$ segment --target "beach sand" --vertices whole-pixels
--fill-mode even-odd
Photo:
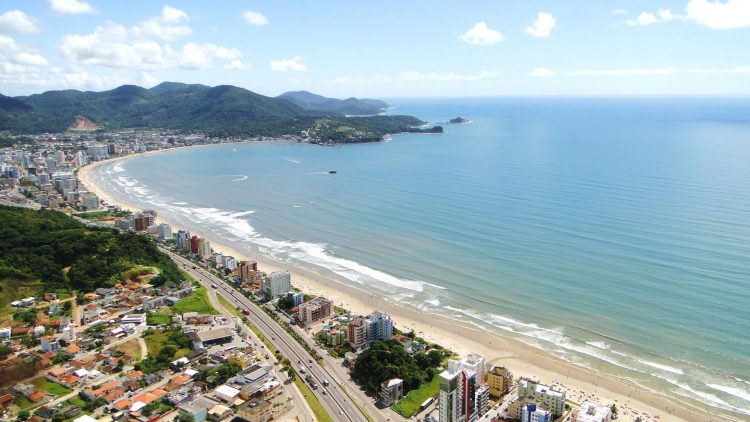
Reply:
[[[641,415],[643,421],[719,421],[728,419],[708,413],[697,404],[678,403],[667,397],[641,389],[636,386],[572,364],[516,340],[462,325],[442,317],[417,311],[403,307],[320,274],[260,258],[254,258],[262,271],[269,272],[284,270],[290,271],[293,285],[307,293],[324,296],[332,300],[334,304],[348,309],[358,314],[366,315],[375,310],[383,311],[391,315],[397,327],[403,331],[413,330],[420,336],[429,341],[440,344],[460,354],[477,353],[485,357],[488,363],[501,365],[510,369],[515,377],[525,376],[566,391],[567,399],[579,404],[587,400],[606,405],[616,403],[619,410],[619,421],[630,421]],[[141,210],[125,198],[115,197],[101,187],[92,175],[92,171],[102,164],[132,158],[128,156],[90,164],[79,169],[77,173],[79,181],[88,190],[97,194],[99,198],[128,210],[135,211]],[[174,229],[187,229],[193,234],[209,238],[215,251],[242,259],[250,259],[247,252],[243,252],[209,233],[201,233],[194,227],[181,227],[170,220],[169,215],[158,215],[157,221],[171,224]],[[161,153],[169,150],[146,152],[150,154]]]

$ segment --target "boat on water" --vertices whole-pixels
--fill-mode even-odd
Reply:
[[[327,172],[330,174],[335,174],[338,172],[335,170],[331,170]]]

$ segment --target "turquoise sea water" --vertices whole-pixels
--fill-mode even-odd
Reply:
[[[104,184],[117,195],[128,195],[131,201],[281,261],[332,274],[344,282],[390,297],[401,303],[521,339],[575,363],[627,378],[645,387],[750,415],[750,98],[503,99],[393,100],[397,111],[437,123],[458,116],[471,119],[471,124],[447,125],[445,135],[400,135],[385,143],[328,147],[280,142],[220,145],[139,157],[99,168]]]

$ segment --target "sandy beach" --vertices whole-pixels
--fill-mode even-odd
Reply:
[[[576,403],[589,400],[608,405],[616,403],[619,410],[619,420],[634,420],[639,415],[643,421],[712,421],[729,420],[725,417],[711,415],[696,402],[688,401],[679,403],[668,397],[640,389],[636,386],[569,363],[516,340],[481,331],[432,314],[428,314],[403,307],[320,274],[288,266],[259,257],[260,270],[268,272],[284,269],[292,272],[292,284],[306,292],[327,297],[336,304],[360,314],[367,314],[377,309],[389,313],[399,329],[406,331],[413,330],[421,337],[449,348],[460,354],[477,353],[484,356],[488,362],[508,367],[515,377],[523,376],[537,379],[558,389],[567,391],[567,398]],[[87,189],[109,203],[135,212],[141,209],[124,198],[116,197],[104,190],[93,175],[93,170],[102,164],[132,158],[128,156],[90,164],[79,169],[77,173],[80,183]],[[209,233],[202,233],[194,227],[182,227],[170,220],[170,215],[159,215],[156,220],[172,225],[174,230],[187,229],[194,234],[207,237],[216,251],[247,260],[248,254]],[[149,152],[145,154],[164,153],[168,150]]]

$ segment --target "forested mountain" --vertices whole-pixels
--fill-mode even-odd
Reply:
[[[340,132],[332,138],[316,138],[312,141],[355,142],[378,140],[385,134],[405,132],[422,123],[418,119],[408,116],[375,116],[364,118],[347,118],[344,114],[375,114],[387,104],[374,100],[335,100],[308,93],[288,93],[276,98],[264,96],[239,87],[224,85],[213,87],[196,84],[165,82],[150,89],[129,85],[102,92],[69,90],[53,91],[27,96],[14,97],[0,96],[0,130],[16,134],[66,131],[79,118],[86,118],[99,128],[110,130],[126,128],[160,128],[202,132],[214,136],[269,136],[306,134],[312,137],[336,132],[317,130],[320,119],[325,119],[327,127],[344,128],[357,136],[340,136]],[[295,104],[305,97],[304,107]]]
[[[343,115],[373,115],[378,114],[387,108],[388,104],[379,100],[350,98],[343,100],[325,97],[305,91],[289,91],[277,97],[287,100],[301,107],[306,110]]]

